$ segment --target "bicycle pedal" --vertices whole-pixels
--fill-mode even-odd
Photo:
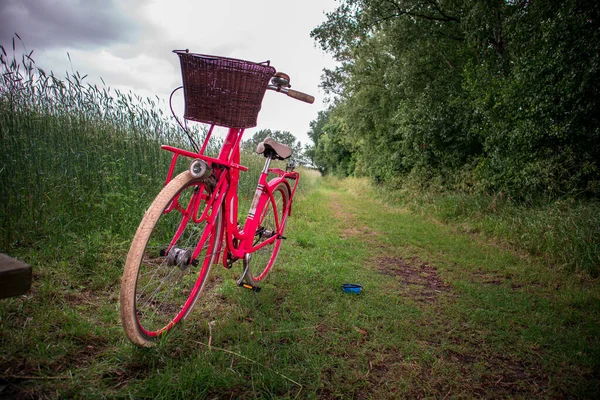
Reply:
[[[241,287],[254,291],[256,293],[260,292],[261,291],[261,287],[255,286],[245,283],[239,283],[238,285]]]
[[[278,237],[276,238],[286,240],[287,238],[286,237],[282,235],[278,235]]]

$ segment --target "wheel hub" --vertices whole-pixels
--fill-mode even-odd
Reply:
[[[191,260],[192,256],[192,251],[188,249],[182,249],[174,247],[169,252],[167,256],[167,266],[178,266],[182,271],[188,268],[190,264],[192,264]]]

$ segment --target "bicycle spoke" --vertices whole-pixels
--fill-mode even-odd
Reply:
[[[167,276],[160,279],[160,283],[157,288],[155,288],[153,292],[150,293],[150,297],[148,299],[142,306],[146,306],[149,302],[153,301],[154,297],[160,292],[160,290],[165,282],[169,280],[168,278],[175,272],[176,272],[175,269],[172,269]],[[150,284],[153,282],[149,282],[144,288],[145,289],[150,286]],[[172,289],[172,285],[171,288],[168,293],[163,297],[168,297],[168,295]],[[145,291],[141,292],[145,294]]]

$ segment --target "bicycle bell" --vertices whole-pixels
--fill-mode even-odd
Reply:
[[[277,72],[271,79],[271,83],[276,86],[281,87],[291,87],[290,83],[290,79],[289,75],[286,74],[281,72]]]

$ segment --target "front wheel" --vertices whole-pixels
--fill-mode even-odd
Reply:
[[[221,213],[214,209],[210,212],[204,212],[207,207],[206,203],[214,189],[214,184],[193,178],[189,172],[185,171],[172,180],[157,196],[143,218],[132,242],[125,266],[120,295],[120,310],[122,323],[127,336],[136,345],[149,346],[181,320],[186,318],[201,294],[213,263],[216,259],[219,246],[218,239],[221,234]]]
[[[290,200],[290,194],[289,187],[281,181],[274,189],[272,193],[273,197],[266,202],[261,210],[257,210],[256,214],[259,218],[259,222],[254,241],[253,246],[257,246],[274,236],[278,237],[269,244],[252,253],[246,254],[245,263],[249,263],[246,276],[250,284],[257,286],[266,278],[276,260],[280,248],[285,226],[286,212],[288,212],[288,204]]]

